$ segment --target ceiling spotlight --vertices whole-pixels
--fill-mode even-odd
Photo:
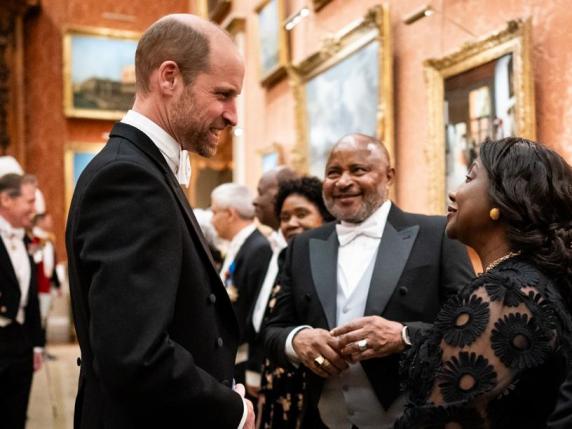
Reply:
[[[303,7],[297,12],[289,17],[286,21],[284,25],[284,27],[286,31],[290,31],[297,25],[305,18],[310,14],[310,11],[308,7]]]
[[[403,22],[407,25],[410,25],[426,17],[428,17],[434,14],[436,12],[435,11],[429,4],[421,9],[403,18]]]

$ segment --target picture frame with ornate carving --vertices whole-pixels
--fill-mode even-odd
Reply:
[[[140,33],[104,28],[80,27],[70,27],[65,30],[63,41],[64,63],[64,111],[66,116],[71,117],[115,120],[120,119],[133,103],[135,92],[135,52]]]
[[[531,60],[531,20],[515,20],[507,23],[506,28],[464,45],[456,51],[444,57],[424,61],[424,70],[427,86],[429,105],[429,140],[424,149],[429,168],[430,177],[428,181],[429,211],[436,214],[444,213],[447,202],[447,195],[461,183],[469,166],[478,155],[478,146],[487,138],[497,139],[516,135],[534,140],[536,133],[534,90]]]
[[[66,210],[69,208],[75,187],[80,175],[89,162],[102,150],[106,143],[98,142],[93,143],[87,142],[72,142],[64,145],[64,164],[65,186]]]
[[[286,75],[286,68],[289,58],[289,46],[286,31],[284,28],[285,12],[285,0],[262,0],[255,9],[257,15],[258,43],[258,54],[261,85],[268,87],[274,84]]]
[[[345,135],[357,132],[375,136],[384,142],[392,158],[394,153],[393,90],[391,37],[388,6],[379,5],[370,9],[362,19],[341,30],[325,43],[320,50],[289,69],[289,74],[294,91],[296,111],[297,143],[291,155],[291,162],[298,171],[323,178],[326,159],[334,143]]]
[[[262,172],[263,174],[281,165],[285,165],[285,157],[284,148],[282,144],[276,142],[271,145],[263,149],[259,150],[259,154],[261,158]]]
[[[332,0],[312,0],[313,8],[314,6],[314,11],[317,12],[321,10],[323,8],[328,4],[332,2]]]

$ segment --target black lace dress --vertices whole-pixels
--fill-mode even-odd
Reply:
[[[477,278],[458,295],[453,297],[443,306],[432,329],[408,351],[402,362],[402,370],[410,397],[403,416],[396,424],[397,429],[430,428],[542,428],[555,405],[559,387],[566,375],[566,365],[569,360],[572,337],[569,312],[552,282],[536,268],[522,258],[516,257],[505,261],[493,269]]]

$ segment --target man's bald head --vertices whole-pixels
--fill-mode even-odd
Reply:
[[[330,153],[329,158],[339,149],[345,149],[360,150],[367,149],[372,156],[378,156],[385,160],[389,168],[391,161],[389,152],[382,142],[374,137],[359,133],[353,133],[345,136],[335,143]]]
[[[263,174],[259,180],[257,189],[258,194],[254,201],[256,215],[260,222],[276,230],[279,226],[279,221],[275,214],[274,206],[276,197],[280,184],[296,178],[297,174],[289,167],[285,166],[279,166]]]
[[[145,31],[138,44],[136,52],[135,65],[137,92],[145,94],[150,91],[149,79],[153,71],[166,61],[174,61],[180,69],[185,85],[189,85],[198,74],[209,70],[210,64],[211,51],[222,45],[226,46],[233,43],[228,34],[211,22],[190,14],[172,14],[164,17],[155,22]]]

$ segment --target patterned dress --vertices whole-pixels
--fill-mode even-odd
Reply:
[[[542,428],[555,405],[559,387],[566,375],[566,367],[571,355],[572,332],[569,312],[552,281],[521,256],[505,261],[477,278],[458,295],[453,297],[443,306],[432,329],[409,350],[402,362],[402,370],[411,396],[404,414],[395,427],[399,429],[430,428]]]

